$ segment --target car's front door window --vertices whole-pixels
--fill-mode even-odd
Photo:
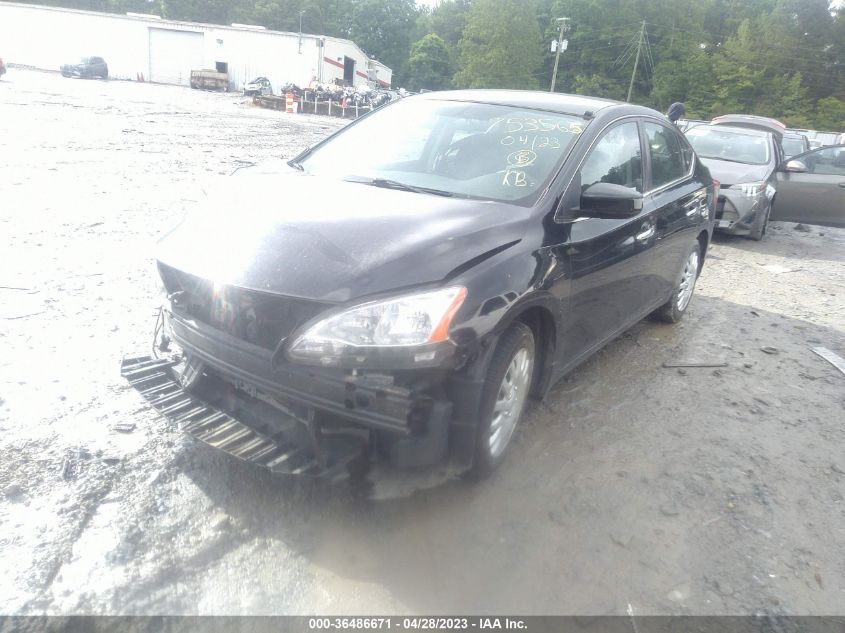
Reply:
[[[637,122],[630,122],[616,126],[606,133],[591,151],[581,169],[581,191],[598,182],[617,184],[643,191],[642,154]]]
[[[644,126],[651,163],[651,170],[652,188],[657,189],[683,177],[687,170],[681,148],[681,144],[676,132],[660,124],[646,122]]]
[[[798,160],[802,162],[806,165],[808,172],[817,175],[828,175],[841,176],[845,175],[845,146],[832,146],[812,151],[796,157],[792,160]]]

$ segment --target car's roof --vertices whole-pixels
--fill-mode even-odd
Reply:
[[[688,131],[708,129],[718,131],[723,131],[750,136],[762,137],[766,137],[772,133],[766,130],[740,126],[733,126],[722,124],[715,124],[711,123],[706,125],[700,125],[689,129]]]
[[[778,120],[772,118],[753,115],[737,114],[728,114],[711,119],[711,125],[725,125],[737,127],[744,127],[769,130],[768,131],[780,136],[785,132],[786,126]]]
[[[622,102],[606,99],[569,94],[516,90],[482,90],[461,90],[428,92],[415,98],[487,103],[532,108],[581,116],[587,116],[612,106],[625,105],[642,110],[649,113],[653,113],[650,109],[639,106],[631,106]]]

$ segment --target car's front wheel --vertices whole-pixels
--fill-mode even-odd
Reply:
[[[688,307],[694,292],[695,286],[701,267],[701,247],[697,240],[690,250],[685,260],[677,283],[670,299],[654,313],[655,317],[667,323],[676,323],[681,320]]]
[[[488,369],[482,396],[478,431],[476,435],[475,455],[473,473],[477,476],[486,476],[501,463],[524,411],[529,395],[534,374],[536,353],[534,336],[531,329],[523,323],[514,323],[505,332],[500,339]]]
[[[771,204],[769,204],[765,211],[757,220],[749,235],[752,240],[758,241],[762,240],[766,233],[766,232],[771,210]]]

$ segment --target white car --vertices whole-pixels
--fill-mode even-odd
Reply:
[[[258,77],[243,85],[243,92],[244,96],[251,96],[272,94],[272,87],[270,81],[265,77]]]

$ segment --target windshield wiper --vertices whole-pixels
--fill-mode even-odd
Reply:
[[[719,160],[723,162],[729,162],[746,165],[764,165],[767,163],[759,163],[753,162],[741,161],[734,159],[726,158],[719,156],[708,156],[703,154],[699,154],[700,158],[712,159]]]
[[[419,187],[400,182],[395,180],[380,178],[374,178],[368,181],[360,181],[370,185],[385,188],[395,189],[417,193],[424,193],[447,197],[454,197],[453,193],[447,191],[423,187]]]

